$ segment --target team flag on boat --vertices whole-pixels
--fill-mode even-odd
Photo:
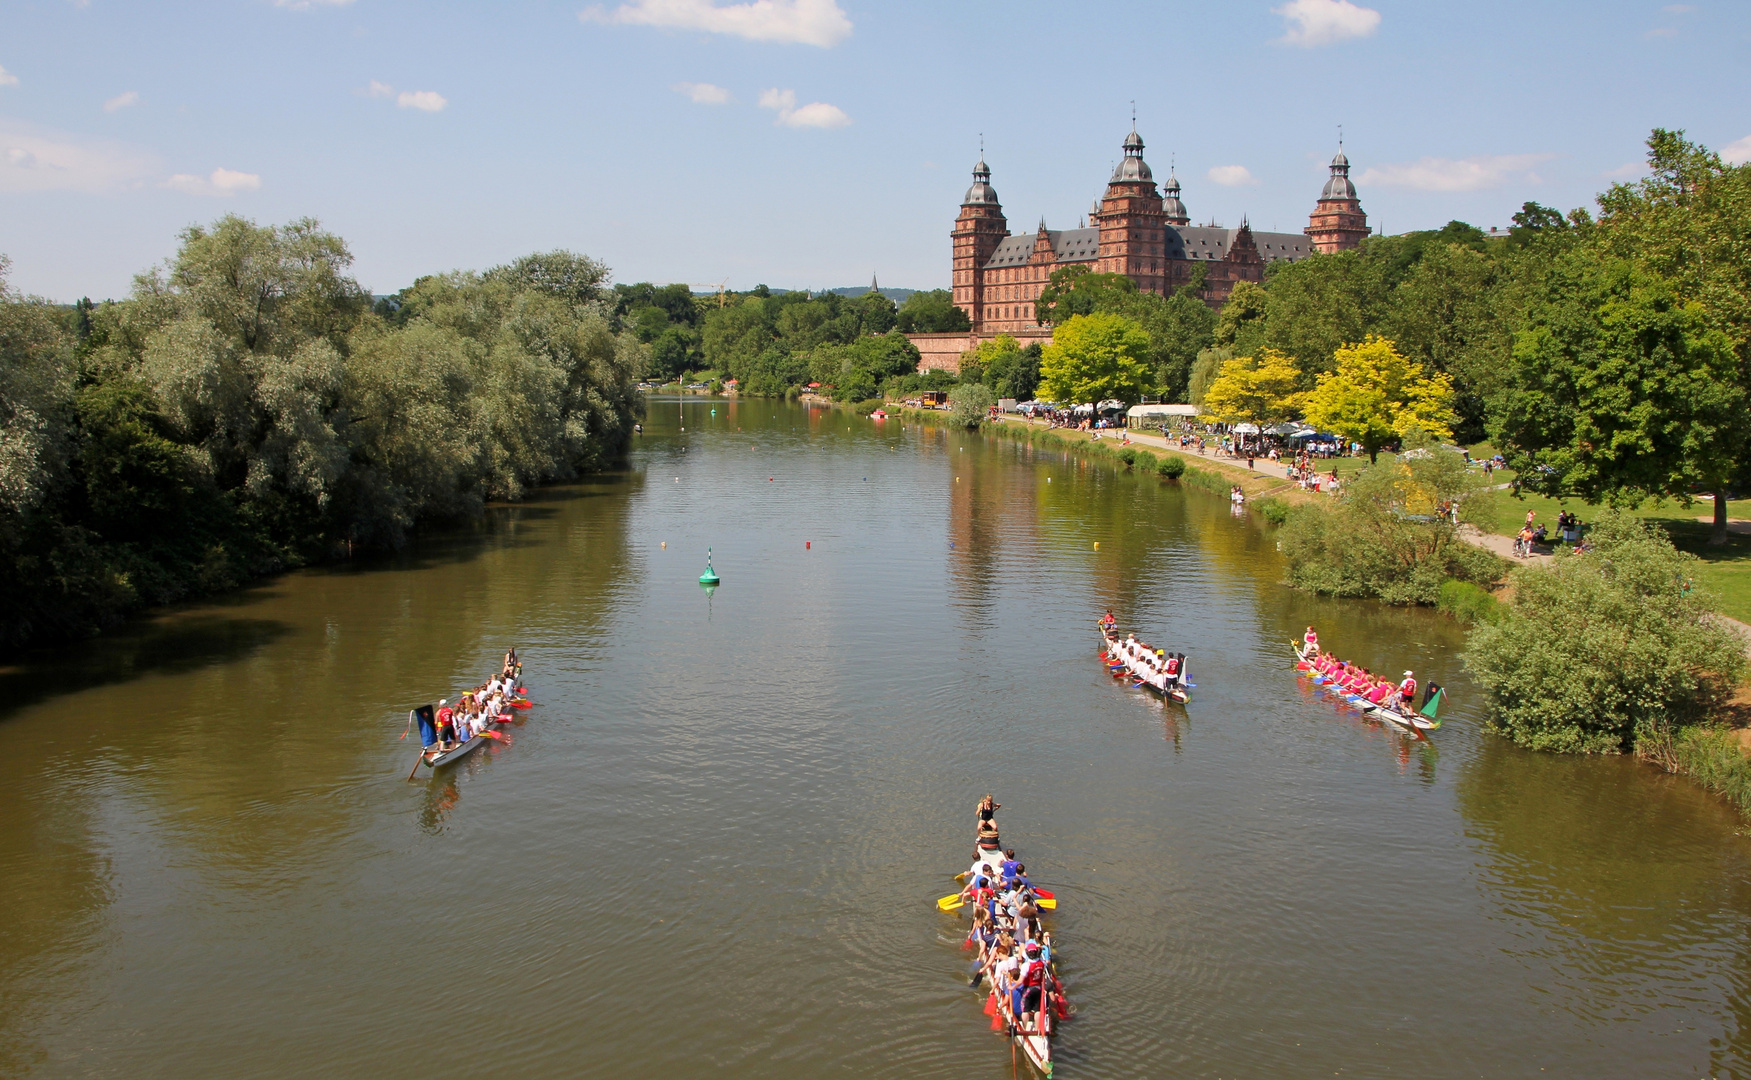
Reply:
[[[1444,689],[1437,688],[1420,711],[1421,715],[1431,719],[1436,719],[1439,704],[1444,696]]]

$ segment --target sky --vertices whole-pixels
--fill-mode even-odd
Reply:
[[[1608,0],[1192,0],[1059,4],[987,0],[591,0],[461,3],[442,0],[6,0],[0,8],[0,245],[15,289],[61,301],[125,297],[134,275],[174,255],[179,230],[235,213],[266,225],[312,216],[347,240],[361,284],[387,294],[430,272],[485,268],[533,251],[569,248],[606,261],[617,280],[814,289],[865,283],[928,289],[949,284],[951,227],[982,145],[1012,231],[1074,227],[1103,189],[1134,115],[1158,180],[1176,170],[1193,222],[1301,231],[1341,133],[1369,223],[1389,234],[1461,220],[1504,228],[1523,201],[1583,207],[1612,182],[1637,177],[1651,127],[1677,127],[1734,161],[1751,160],[1751,3],[1739,0],[1670,4]]]

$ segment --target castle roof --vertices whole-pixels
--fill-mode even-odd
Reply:
[[[1144,144],[1134,127],[1122,144],[1124,156],[1115,169],[1110,182],[1153,182],[1152,172],[1142,158]]]
[[[1240,229],[1208,226],[1166,226],[1166,258],[1205,261],[1225,260]],[[1099,254],[1099,228],[1046,231],[1057,263],[1093,262]],[[1252,231],[1254,243],[1264,262],[1296,261],[1315,253],[1312,241],[1305,234]],[[984,268],[993,269],[1026,265],[1032,261],[1038,236],[1037,232],[1006,237],[1000,242]]]
[[[1348,175],[1350,166],[1341,146],[1330,164],[1331,175],[1324,187],[1320,196],[1320,200],[1353,200],[1357,198],[1356,190]]]
[[[1069,230],[1044,230],[1058,263],[1093,261],[1097,257],[1099,244],[1099,229],[1094,226]],[[1006,237],[999,244],[985,265],[987,269],[1024,265],[1031,262],[1039,233],[1029,233]]]
[[[989,182],[990,170],[981,156],[973,171],[973,183],[966,192],[962,205],[1000,205],[997,194]]]
[[[1163,207],[1165,215],[1170,224],[1184,222],[1189,222],[1189,215],[1180,197],[1181,187],[1174,172],[1170,168],[1170,176],[1163,189]]]

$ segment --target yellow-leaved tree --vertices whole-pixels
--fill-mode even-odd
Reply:
[[[1419,430],[1437,439],[1451,439],[1453,386],[1446,374],[1426,374],[1423,367],[1400,354],[1393,341],[1372,334],[1363,342],[1336,349],[1334,371],[1320,376],[1316,388],[1302,397],[1305,422],[1361,444],[1373,462],[1381,445]]]
[[[1223,362],[1216,377],[1206,391],[1202,404],[1202,414],[1226,423],[1250,422],[1261,425],[1287,419],[1298,411],[1299,399],[1296,388],[1300,373],[1291,358],[1273,349],[1261,349],[1256,357],[1237,357]]]
[[[1109,398],[1129,402],[1137,402],[1152,382],[1152,373],[1143,361],[1149,346],[1149,335],[1137,321],[1117,314],[1098,313],[1074,316],[1054,329],[1052,342],[1044,348],[1041,359],[1039,392],[1043,397],[1067,405],[1098,402]]]

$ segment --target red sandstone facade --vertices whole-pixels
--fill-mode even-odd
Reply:
[[[1003,333],[1024,341],[1050,338],[1050,329],[1036,322],[1034,305],[1055,270],[1074,264],[1088,265],[1094,272],[1125,274],[1146,291],[1166,296],[1188,283],[1200,264],[1205,270],[1204,299],[1219,308],[1239,281],[1262,281],[1267,263],[1356,248],[1369,233],[1342,151],[1332,161],[1331,175],[1303,234],[1254,233],[1245,221],[1236,229],[1191,225],[1173,174],[1159,193],[1143,157],[1144,143],[1134,130],[1123,143],[1124,156],[1092,210],[1093,223],[1074,230],[1050,230],[1043,219],[1034,234],[1011,235],[985,161],[977,163],[953,230],[953,300],[971,319],[971,333],[910,335],[922,354],[921,368],[957,369],[961,352]]]

